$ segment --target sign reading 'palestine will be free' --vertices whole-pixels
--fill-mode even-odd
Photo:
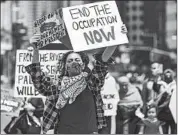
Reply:
[[[15,84],[14,97],[42,97],[39,93],[34,87],[31,77],[26,71],[25,66],[26,66],[32,63],[33,56],[32,52],[30,52],[27,50],[17,50],[16,55],[16,68],[15,73],[16,77],[15,78]],[[59,76],[61,72],[61,68],[57,68],[57,64],[61,58],[62,58],[63,54],[67,52],[66,50],[40,50],[39,53],[39,59],[42,71],[48,75],[48,77],[50,77],[52,81],[57,81]]]

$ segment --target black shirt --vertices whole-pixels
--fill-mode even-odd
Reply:
[[[80,95],[79,94],[75,101],[71,104],[68,103],[65,107],[60,110],[60,120],[57,129],[57,133],[62,134],[90,134],[94,132],[97,132],[98,129],[97,128],[96,111],[94,99],[92,94],[90,90],[86,88]]]

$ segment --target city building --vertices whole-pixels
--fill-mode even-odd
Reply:
[[[171,50],[177,50],[177,25],[176,27],[177,21],[177,10],[176,5],[177,7],[177,2],[175,1],[166,1],[166,22],[165,20],[166,24],[166,39],[167,47]]]
[[[12,11],[8,9],[12,9],[12,1],[7,1],[5,2],[1,2],[1,57],[0,62],[1,60],[0,67],[0,75],[2,78],[6,78],[9,82],[11,74],[9,71],[12,69],[11,60],[11,56],[10,58],[12,47],[13,49],[12,38]],[[0,81],[5,81],[3,80],[2,80]]]

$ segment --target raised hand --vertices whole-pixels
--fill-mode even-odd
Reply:
[[[39,51],[37,47],[36,46],[37,43],[40,39],[40,34],[35,34],[30,40],[30,44],[28,48],[29,51],[32,51],[33,49],[33,58],[32,63],[38,63],[39,61]]]
[[[40,40],[40,34],[36,34],[30,38],[30,47],[29,45],[28,50],[33,50],[31,49],[37,50],[36,46],[37,42]]]
[[[123,34],[127,34],[128,32],[125,24],[124,23],[121,27],[121,31]]]

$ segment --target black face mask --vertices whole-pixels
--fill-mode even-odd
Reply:
[[[74,76],[79,75],[82,71],[82,67],[83,67],[80,63],[74,62],[70,64],[67,64],[67,70],[68,74]]]
[[[35,115],[38,119],[39,118],[43,116],[43,110],[41,111],[36,111],[38,110],[34,111],[34,117]]]
[[[165,79],[164,77],[166,83],[171,83],[173,80],[171,76],[170,77],[166,76],[165,75]]]

